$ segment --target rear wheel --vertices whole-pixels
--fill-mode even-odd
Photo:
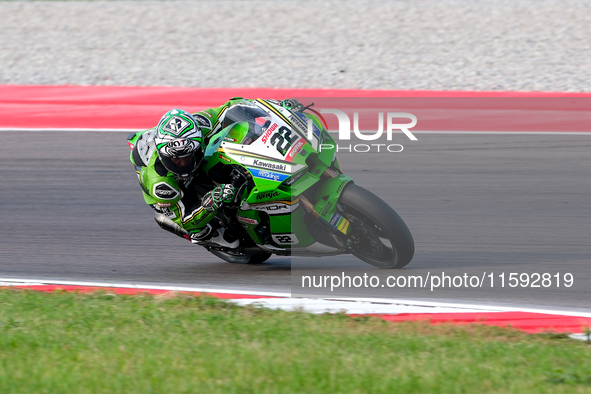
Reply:
[[[339,200],[342,215],[350,221],[351,232],[348,234],[353,255],[371,265],[381,268],[402,268],[409,264],[414,255],[414,241],[409,229],[397,213],[387,204],[374,194],[363,188],[351,183],[344,190]]]

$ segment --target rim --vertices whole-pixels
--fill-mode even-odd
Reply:
[[[353,243],[352,248],[355,253],[367,259],[377,263],[389,263],[398,260],[397,252],[390,240],[381,228],[367,217],[355,211],[356,215],[346,214],[347,219],[351,222],[352,229],[350,238]],[[353,209],[347,206],[347,210],[353,210]],[[364,217],[361,219],[357,216]]]

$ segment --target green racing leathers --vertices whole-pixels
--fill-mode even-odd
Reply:
[[[130,158],[135,167],[143,194],[145,202],[153,208],[156,212],[158,222],[162,226],[161,218],[165,217],[183,230],[179,231],[168,230],[195,243],[199,243],[211,237],[213,228],[209,223],[216,215],[221,205],[231,199],[234,189],[229,179],[214,177],[216,182],[212,181],[211,176],[202,170],[206,166],[204,162],[194,175],[187,179],[180,179],[166,169],[160,160],[154,143],[155,127],[135,134],[128,138],[133,146]],[[239,97],[234,97],[219,107],[197,112],[192,114],[199,126],[203,134],[204,146],[208,144],[209,138],[226,125],[222,124],[224,112],[234,104],[243,100]],[[281,104],[285,106],[292,106],[295,101],[285,100]]]

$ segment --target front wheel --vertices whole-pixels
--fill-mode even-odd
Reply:
[[[402,268],[409,264],[414,255],[414,241],[409,229],[397,213],[387,204],[374,194],[363,188],[352,183],[346,186],[339,199],[342,215],[349,220],[351,229],[349,236],[349,245],[353,255],[367,263],[376,267],[389,269],[396,268]]]
[[[266,253],[254,254],[239,253],[225,252],[217,250],[209,250],[211,253],[229,263],[236,264],[258,264],[262,263],[271,257],[271,254]]]

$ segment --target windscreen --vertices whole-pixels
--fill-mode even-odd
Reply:
[[[232,140],[232,142],[244,145],[249,145],[261,137],[271,124],[271,116],[261,108],[255,104],[245,100],[233,105],[227,110],[222,121],[222,128],[231,127],[227,137]]]

